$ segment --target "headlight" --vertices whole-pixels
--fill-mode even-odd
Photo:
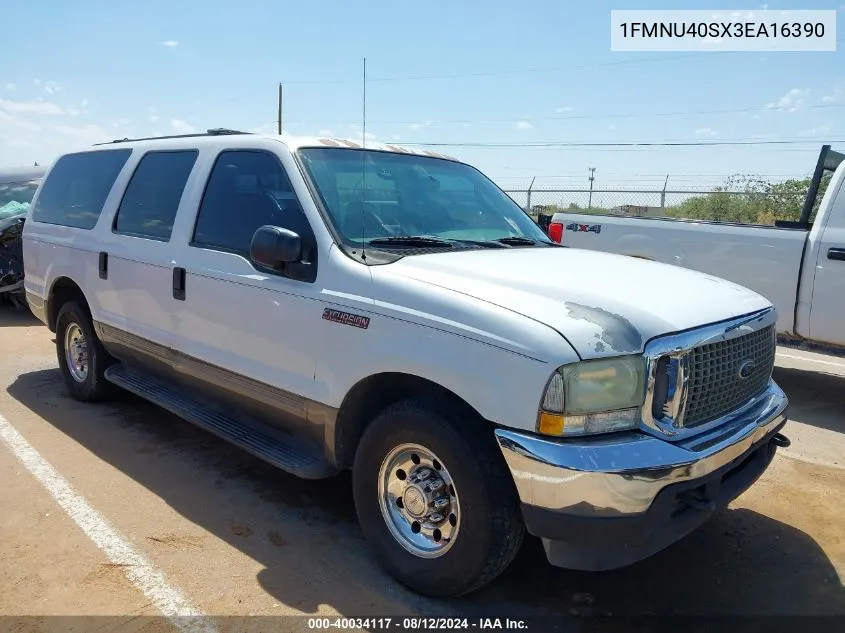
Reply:
[[[543,434],[561,436],[603,433],[634,428],[640,423],[640,411],[644,398],[644,360],[640,355],[574,363],[559,368],[549,381],[538,418],[538,431]]]

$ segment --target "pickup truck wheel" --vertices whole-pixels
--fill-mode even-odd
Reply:
[[[56,322],[56,340],[58,363],[67,388],[74,399],[82,401],[94,401],[103,399],[113,393],[113,387],[104,377],[105,370],[112,361],[112,357],[105,350],[94,332],[89,315],[75,302],[67,302],[60,309]]]
[[[353,470],[353,486],[356,510],[364,535],[386,569],[403,584],[423,594],[438,597],[456,597],[477,589],[495,579],[513,560],[524,537],[518,499],[510,474],[496,445],[492,429],[447,400],[431,397],[406,400],[388,407],[367,427],[357,450]]]

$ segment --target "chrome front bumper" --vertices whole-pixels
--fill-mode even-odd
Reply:
[[[661,549],[690,531],[689,513],[676,529],[663,524],[672,523],[678,512],[676,500],[661,502],[661,509],[654,508],[655,500],[666,490],[693,490],[701,498],[698,510],[725,505],[755,480],[768,465],[775,447],[759,460],[752,460],[750,456],[761,451],[786,421],[787,397],[774,382],[770,381],[765,392],[722,426],[680,441],[673,442],[640,431],[585,438],[559,440],[499,429],[495,433],[519,494],[529,531],[547,540],[568,539],[567,532],[550,533],[550,520],[576,527],[578,532],[600,525],[598,532],[613,535],[606,527],[638,524],[639,542],[628,544],[619,559],[624,565],[637,560],[635,549],[640,548],[647,555]],[[743,488],[724,486],[723,495],[712,501],[707,499],[704,482],[715,497],[719,484],[712,481],[714,477],[731,477],[739,469],[747,472],[741,477],[734,477],[732,484],[744,477],[749,483]],[[617,566],[607,561],[595,564],[582,562],[564,566],[587,569],[611,568]],[[611,550],[614,542],[592,543],[604,551]],[[661,537],[649,544],[649,535],[659,533]],[[702,523],[710,513],[698,513]],[[529,520],[542,512],[542,520]],[[551,560],[550,542],[545,542]],[[576,541],[583,537],[572,535]]]

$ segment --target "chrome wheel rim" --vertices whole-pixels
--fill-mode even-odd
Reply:
[[[393,449],[382,462],[378,476],[379,500],[382,514],[386,524],[392,535],[406,550],[421,558],[435,558],[443,555],[453,546],[459,530],[461,516],[457,491],[445,464],[430,450],[418,444],[404,444]]]
[[[76,323],[72,323],[68,327],[65,334],[65,339],[64,343],[66,362],[69,372],[75,381],[82,383],[87,379],[89,367],[88,358],[88,346],[84,333]]]

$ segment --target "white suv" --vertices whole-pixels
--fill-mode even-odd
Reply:
[[[204,135],[116,141],[62,156],[51,166],[32,203],[24,230],[25,288],[32,311],[56,333],[59,366],[72,397],[87,401],[103,398],[116,386],[134,392],[297,476],[323,479],[351,467],[357,512],[363,532],[390,574],[428,596],[455,596],[474,590],[495,578],[511,562],[526,532],[542,538],[552,565],[596,571],[627,565],[672,544],[742,492],[766,469],[783,437],[787,399],[771,378],[775,350],[774,311],[766,299],[733,283],[673,266],[558,246],[492,181],[467,164],[427,151],[326,139],[290,139],[212,129]]]

